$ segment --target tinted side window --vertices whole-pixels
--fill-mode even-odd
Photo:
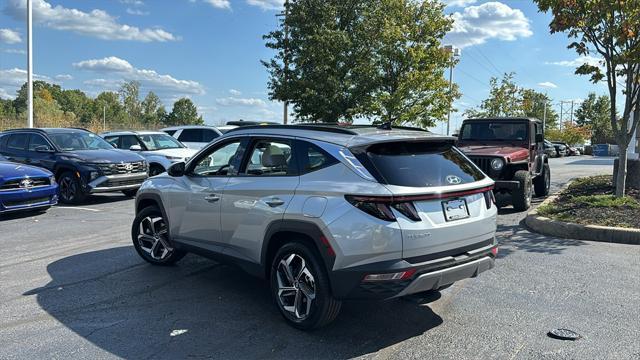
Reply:
[[[52,150],[52,147],[44,137],[38,134],[32,134],[30,138],[29,149],[29,151],[36,151],[37,146],[38,147],[45,147],[49,150]]]
[[[7,135],[0,135],[0,150],[1,150],[6,148],[6,144],[9,136]]]
[[[178,139],[179,141],[184,142],[202,142],[202,130],[198,129],[184,129],[180,135]]]
[[[241,141],[237,140],[226,144],[211,151],[202,158],[198,160],[192,172],[193,174],[203,176],[223,176],[237,173],[236,172],[239,161],[238,155]]]
[[[248,163],[244,172],[248,175],[261,176],[278,176],[293,175],[295,168],[292,164],[293,155],[291,145],[288,141],[281,141],[259,140],[254,143],[249,153]]]
[[[128,150],[131,146],[135,145],[139,145],[140,147],[140,144],[136,136],[130,135],[126,135],[128,136],[122,136],[120,142],[120,148],[123,149]]]
[[[176,133],[177,130],[164,130],[164,132],[172,136]]]
[[[105,137],[105,141],[106,141],[113,146],[115,147],[113,148],[119,148],[118,144],[119,142],[119,137],[115,136],[111,136],[113,137]]]
[[[300,157],[301,173],[303,174],[307,173],[327,167],[339,162],[336,159],[315,145],[310,143],[304,142],[299,142],[300,150]]]
[[[203,142],[210,142],[219,136],[215,131],[211,130],[204,130],[202,131],[203,139],[202,137]]]
[[[11,150],[25,150],[28,142],[29,134],[14,134],[10,136],[7,144],[7,148]]]

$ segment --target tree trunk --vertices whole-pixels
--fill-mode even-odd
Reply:
[[[616,197],[623,197],[625,194],[626,181],[627,171],[627,147],[620,146],[619,162],[618,165],[616,177],[615,192]]]

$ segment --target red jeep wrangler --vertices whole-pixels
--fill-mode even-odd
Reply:
[[[494,192],[498,198],[500,194],[509,194],[515,210],[520,211],[527,210],[531,205],[532,194],[535,190],[536,196],[547,196],[550,188],[550,169],[548,163],[548,158],[544,150],[544,132],[542,120],[530,118],[480,118],[478,119],[468,119],[464,121],[459,134],[457,146],[485,173],[496,181]]]

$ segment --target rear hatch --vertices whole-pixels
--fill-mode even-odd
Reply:
[[[484,174],[448,140],[439,139],[433,140],[426,139],[418,141],[386,142],[370,144],[351,149],[355,156],[379,182],[387,187],[393,195],[387,202],[401,229],[403,240],[403,257],[413,263],[423,262],[438,258],[463,254],[467,251],[492,244],[496,226],[496,208],[493,204],[492,188],[494,182]]]

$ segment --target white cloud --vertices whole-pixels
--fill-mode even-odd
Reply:
[[[128,8],[127,7],[126,12],[131,15],[144,16],[149,15],[149,12],[147,11],[140,10],[138,9]]]
[[[73,79],[73,76],[69,74],[58,74],[60,75],[56,75],[54,78],[59,81],[68,81]]]
[[[155,41],[163,42],[180,40],[178,37],[160,28],[140,28],[124,24],[118,23],[117,18],[102,10],[96,9],[86,12],[71,8],[66,8],[61,5],[53,6],[44,0],[33,0],[33,12],[34,22],[52,29],[67,31],[106,40],[124,40],[148,42]],[[6,14],[18,20],[24,20],[26,12],[26,2],[21,0],[9,0],[4,10]]]
[[[471,6],[467,7],[461,12],[456,12],[452,14],[454,21],[453,29],[445,36],[445,42],[450,43],[460,48],[486,43],[485,42],[490,39],[497,39],[505,41],[513,41],[519,38],[528,37],[533,35],[530,25],[530,21],[521,10],[512,8],[500,2],[489,2],[476,6]]]
[[[129,81],[134,80],[140,82],[142,88],[156,92],[168,96],[174,96],[201,95],[205,94],[204,87],[196,81],[176,79],[170,75],[160,74],[153,70],[136,68],[127,61],[118,57],[112,56],[106,58],[81,61],[73,64],[75,68],[102,74],[113,75],[119,77],[119,79],[106,79],[102,78],[85,81],[85,84],[98,87],[103,86],[112,89],[119,86],[123,80]]]
[[[4,29],[0,29],[0,42],[1,42],[9,44],[13,44],[22,42],[22,40],[20,34],[14,30],[3,28]]]
[[[249,5],[260,7],[264,10],[277,10],[282,9],[284,2],[284,0],[246,0]]]
[[[234,89],[230,89],[229,92],[231,95],[236,96],[240,96],[242,94],[241,91]]]
[[[10,69],[0,69],[0,97],[9,98],[13,99],[16,96],[10,95],[15,93],[27,80],[27,71],[23,69],[15,68]],[[53,82],[51,78],[43,75],[35,74],[33,76],[34,80],[40,80],[49,82]]]
[[[215,100],[218,105],[225,106],[239,106],[260,107],[265,107],[266,103],[264,100],[256,98],[245,98],[229,97],[224,98],[219,98]]]
[[[144,2],[140,0],[120,0],[121,3],[129,5],[138,6],[143,6],[144,4]]]
[[[442,0],[442,1],[446,6],[459,7],[465,7],[469,5],[473,4],[477,2],[477,0]]]
[[[231,5],[229,0],[204,0],[204,2],[205,2],[216,8],[221,9],[231,9]]]
[[[545,65],[552,65],[570,67],[577,67],[582,65],[587,64],[595,66],[602,66],[602,59],[588,55],[586,56],[581,56],[576,58],[572,60],[567,60],[552,62],[546,62]]]
[[[10,54],[17,54],[22,55],[26,54],[26,51],[22,49],[13,49],[9,48],[11,49],[5,49],[1,50],[5,53]]]
[[[99,72],[129,72],[134,69],[132,65],[127,61],[114,56],[101,59],[94,59],[77,62],[72,64],[74,68],[85,70],[89,70]]]
[[[558,86],[552,82],[548,82],[548,81],[547,82],[543,82],[536,84],[540,87],[549,88],[557,88]]]

